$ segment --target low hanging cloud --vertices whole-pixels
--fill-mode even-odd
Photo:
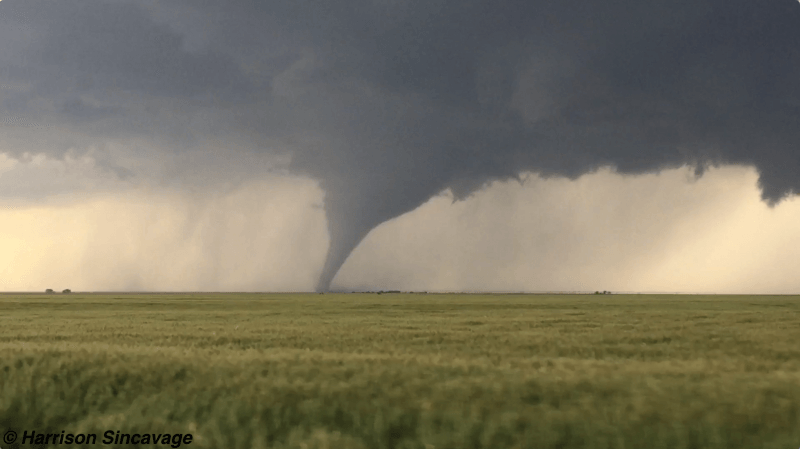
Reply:
[[[764,203],[773,205],[800,192],[800,85],[800,6],[793,0],[758,1],[728,0],[590,3],[571,0],[556,2],[511,0],[431,1],[320,0],[255,2],[80,0],[70,2],[6,0],[0,4],[0,113],[18,120],[0,132],[0,148],[12,158],[39,153],[58,159],[95,148],[100,166],[117,177],[142,177],[173,185],[237,188],[268,173],[285,170],[320,182],[331,244],[317,288],[325,291],[354,248],[378,225],[415,209],[446,190],[460,201],[493,182],[517,178],[523,173],[574,180],[608,166],[620,174],[646,174],[692,165],[699,176],[711,166],[753,166]],[[19,120],[43,126],[24,127]]]

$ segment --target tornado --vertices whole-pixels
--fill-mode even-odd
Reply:
[[[699,174],[708,166],[742,165],[756,168],[763,200],[772,206],[800,191],[800,7],[795,0],[700,0],[587,2],[575,0],[439,0],[426,2],[354,0],[178,1],[159,9],[147,2],[81,0],[1,2],[0,30],[10,35],[24,25],[25,38],[0,38],[1,117],[26,117],[50,127],[7,126],[0,139],[12,158],[36,151],[60,158],[71,152],[105,152],[114,160],[113,148],[120,148],[119,162],[138,157],[129,170],[160,171],[163,183],[180,182],[191,165],[148,160],[143,149],[154,147],[180,161],[202,160],[192,152],[223,155],[219,159],[233,162],[229,171],[209,162],[197,179],[226,186],[232,180],[256,179],[278,169],[315,179],[322,189],[330,243],[316,289],[327,292],[351,253],[375,227],[413,210],[444,191],[462,200],[495,180],[513,179],[523,173],[572,179],[608,166],[620,174],[644,174],[689,165]],[[283,167],[263,167],[254,161],[287,161]]]

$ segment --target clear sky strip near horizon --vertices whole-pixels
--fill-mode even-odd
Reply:
[[[800,255],[800,7],[794,0],[748,1],[587,2],[410,0],[247,1],[7,0],[0,3],[0,290],[173,290],[302,291],[335,289],[460,291],[680,291],[730,293],[798,293],[800,286],[795,268]]]

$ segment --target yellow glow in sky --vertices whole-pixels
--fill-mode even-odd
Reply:
[[[376,228],[354,252],[334,281],[334,287],[442,291],[627,291],[745,293],[800,293],[796,261],[800,259],[800,201],[794,198],[771,209],[760,201],[755,170],[742,167],[728,167],[709,171],[702,179],[691,181],[688,169],[669,170],[657,175],[620,176],[606,169],[574,180],[541,179],[531,174],[523,186],[515,182],[498,182],[467,200],[454,203],[447,194],[433,198],[419,209]],[[321,205],[324,195],[314,181],[277,175],[226,193],[199,197],[165,189],[142,189],[18,205],[0,210],[0,291],[84,290],[281,291],[309,291],[314,288],[329,244]]]

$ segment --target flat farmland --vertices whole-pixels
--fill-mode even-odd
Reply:
[[[19,439],[0,448],[34,447],[32,439],[22,444],[23,432],[54,436],[38,447],[133,447],[351,449],[584,448],[703,448],[800,448],[800,296],[331,294],[70,294],[46,295],[0,294],[0,432],[16,431]],[[122,440],[101,443],[108,431],[131,435],[182,435],[176,444],[133,443]],[[53,443],[60,434],[97,435],[97,444]]]

